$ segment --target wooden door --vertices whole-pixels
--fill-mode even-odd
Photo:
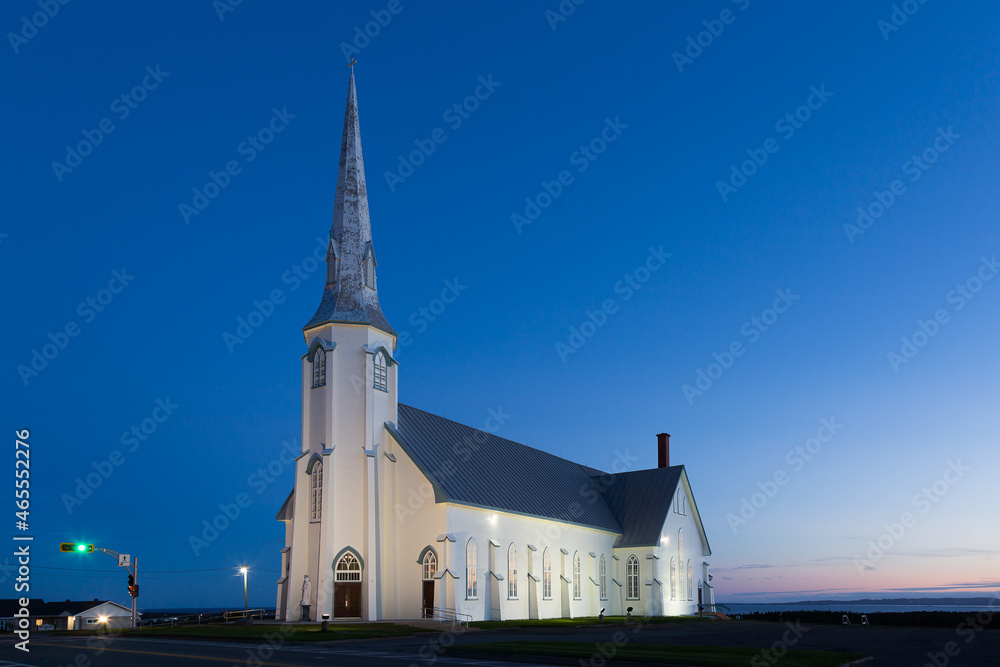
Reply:
[[[357,618],[361,617],[361,582],[337,582],[334,586],[334,618]]]
[[[434,581],[422,581],[423,587],[422,601],[423,617],[425,618],[429,618],[433,616],[434,598],[434,592],[435,590]]]

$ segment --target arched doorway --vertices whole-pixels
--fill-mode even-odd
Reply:
[[[361,599],[362,591],[361,574],[362,570],[360,561],[354,553],[347,551],[336,563],[335,567],[334,590],[334,618],[360,618],[362,611]]]
[[[427,550],[422,560],[422,618],[428,618],[433,617],[434,611],[435,577],[436,571],[436,556],[433,551]]]

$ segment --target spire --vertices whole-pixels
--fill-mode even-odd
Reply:
[[[322,300],[316,313],[303,329],[309,329],[328,322],[343,322],[371,325],[392,335],[396,334],[384,317],[379,304],[375,274],[376,261],[373,249],[356,96],[355,81],[352,65],[348,90],[330,241],[327,256],[327,278]]]

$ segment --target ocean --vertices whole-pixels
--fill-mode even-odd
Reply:
[[[719,601],[720,611],[733,614],[741,614],[757,612],[814,610],[862,614],[878,612],[942,611],[947,612],[970,612],[985,611],[996,612],[1000,609],[997,605],[951,604],[936,605],[918,604],[884,604],[860,603],[855,601],[835,602],[825,602],[819,603],[806,602],[774,604],[744,603],[734,603],[726,604]],[[729,612],[724,608],[729,607]]]

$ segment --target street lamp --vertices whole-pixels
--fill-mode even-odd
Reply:
[[[244,586],[245,610],[245,612],[248,612],[247,584],[247,578],[248,568],[244,565],[239,569],[243,576]]]

